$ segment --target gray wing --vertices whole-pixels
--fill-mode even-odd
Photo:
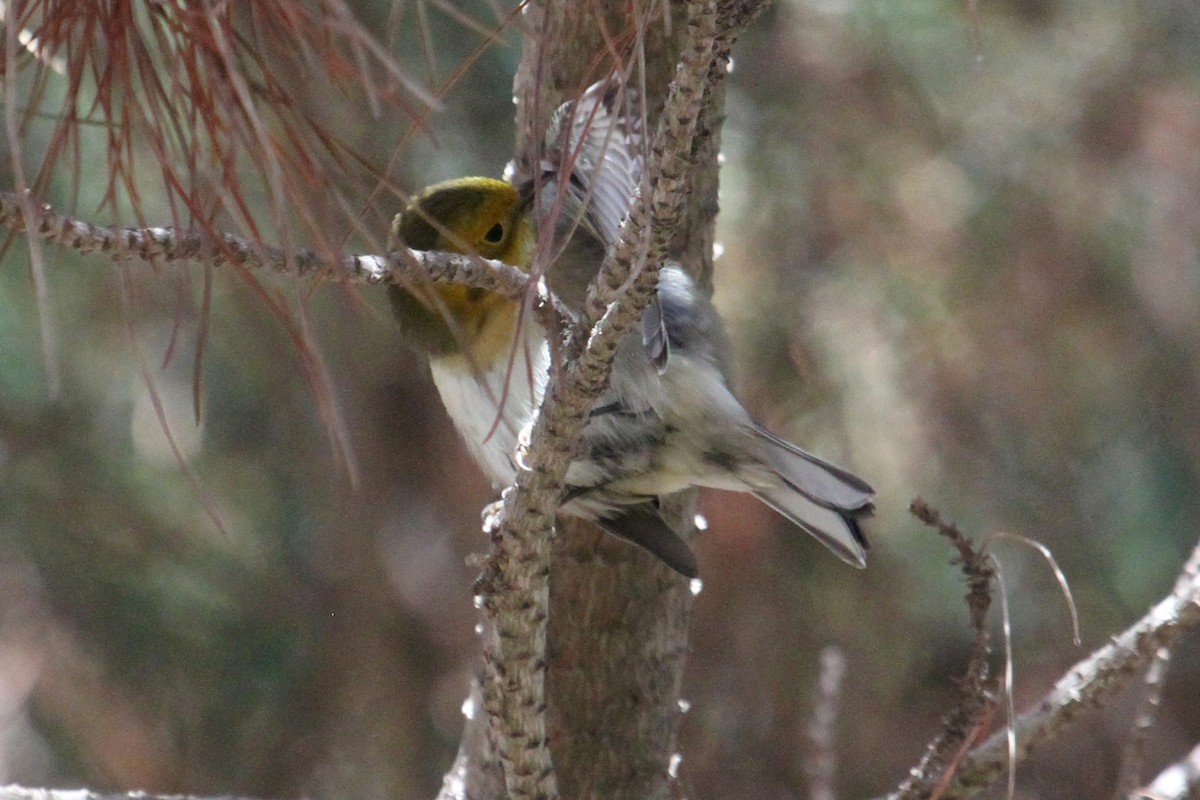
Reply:
[[[642,319],[642,344],[660,376],[666,371],[670,356],[670,342],[660,295],[656,293],[644,311]]]
[[[678,573],[688,578],[697,578],[698,566],[694,554],[686,542],[674,531],[667,524],[651,503],[641,503],[616,510],[611,515],[600,517],[596,520],[607,532],[643,548]]]
[[[635,90],[625,87],[619,77],[614,75],[589,87],[578,100],[564,103],[556,112],[547,131],[544,150],[543,173],[554,178],[554,188],[567,194],[573,202],[561,203],[562,208],[587,208],[584,223],[605,246],[616,239],[642,175],[643,161],[641,153],[643,140],[639,95]]]
[[[572,308],[581,305],[587,287],[603,259],[605,250],[618,237],[643,173],[643,133],[639,94],[623,85],[617,75],[590,86],[578,100],[565,103],[555,113],[546,135],[543,174],[546,180],[539,206],[542,219],[553,219],[562,255],[558,262],[558,275],[551,274],[551,286]],[[645,310],[642,320],[642,344],[660,375],[669,363],[670,347],[665,315],[657,295]]]

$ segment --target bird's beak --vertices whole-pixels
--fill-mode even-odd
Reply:
[[[544,179],[540,181],[536,177],[526,181],[517,187],[519,200],[516,212],[523,213],[531,206],[535,198],[537,184],[544,183]]]

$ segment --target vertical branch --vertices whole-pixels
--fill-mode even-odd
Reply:
[[[690,2],[690,24],[682,24],[683,5],[628,3],[620,0],[585,3],[544,0],[526,5],[524,50],[514,85],[517,108],[517,176],[529,178],[547,122],[559,103],[628,58],[643,61],[650,110],[664,106],[647,169],[651,179],[646,213],[625,232],[627,243],[642,229],[659,242],[652,264],[635,257],[615,268],[637,278],[609,295],[612,305],[592,314],[593,336],[579,338],[581,358],[553,377],[516,487],[505,495],[505,522],[493,533],[494,551],[478,586],[485,617],[483,704],[489,721],[469,720],[459,760],[448,778],[443,797],[577,797],[635,798],[666,797],[670,789],[666,767],[674,747],[688,614],[692,599],[687,583],[636,548],[614,542],[592,526],[574,519],[551,541],[561,482],[592,403],[606,384],[609,358],[652,294],[659,260],[687,242],[687,265],[705,280],[710,269],[725,61],[736,36],[763,6],[763,2]],[[691,520],[690,504],[670,498],[665,503],[680,520]],[[661,24],[663,13],[676,17],[672,25]],[[479,731],[488,732],[486,748],[479,744]],[[672,71],[671,100],[663,101]]]
[[[647,167],[654,187],[647,213],[631,215],[624,228],[617,258],[601,272],[627,276],[637,268],[638,243],[646,230],[654,245],[630,289],[609,296],[604,308],[578,330],[577,341],[588,340],[579,359],[553,377],[533,431],[525,469],[518,475],[516,490],[506,493],[504,519],[493,539],[493,551],[478,588],[491,624],[485,645],[485,706],[509,797],[552,798],[559,795],[546,730],[546,649],[549,608],[550,543],[563,480],[591,408],[604,387],[618,344],[632,331],[657,282],[657,275],[684,202],[684,182],[704,80],[709,72],[714,34],[714,17],[712,1],[691,3],[684,56],[673,82]]]
[[[593,337],[600,326],[618,325],[613,338],[617,340],[634,324],[656,289],[658,273],[681,221],[685,205],[696,130],[713,62],[716,37],[715,5],[711,2],[692,2],[689,7],[686,43],[645,166],[650,192],[634,200],[617,242],[590,290],[583,323],[577,333]],[[623,299],[629,304],[628,322],[617,323],[613,303]],[[630,286],[630,276],[636,276]]]
[[[476,588],[490,623],[485,629],[483,697],[492,747],[499,759],[507,797],[549,800],[559,795],[551,758],[546,727],[546,637],[549,603],[550,540],[558,497],[546,484],[546,471],[535,472],[531,489],[508,490],[505,511],[506,518],[492,538],[492,552]],[[521,473],[517,487],[531,482],[520,480],[532,473]]]
[[[656,275],[684,203],[683,180],[688,166],[703,83],[709,72],[715,34],[712,2],[691,4],[690,23],[684,32],[688,44],[661,121],[648,171],[659,180],[648,214],[626,226],[625,241],[640,240],[643,228],[659,243],[651,263],[643,265],[632,291],[614,297],[610,311],[587,321],[597,323],[580,360],[554,376],[533,432],[526,470],[519,474],[515,491],[506,496],[505,519],[493,541],[493,553],[478,587],[491,625],[486,643],[484,696],[494,742],[503,769],[506,791],[513,797],[555,797],[559,789],[551,762],[546,723],[546,648],[549,611],[550,541],[563,479],[589,411],[605,384],[616,345],[631,331],[656,282]],[[549,73],[561,81],[562,67],[551,73],[542,48],[535,44],[521,74],[535,85],[526,96],[527,118],[539,120],[556,95],[544,83]],[[533,7],[526,22],[543,25],[543,32],[561,25],[563,7]],[[616,268],[627,275],[634,270],[635,250],[629,249]],[[537,41],[562,41],[562,35]]]
[[[987,618],[995,576],[994,563],[982,547],[978,548],[952,523],[943,520],[938,512],[918,497],[910,503],[910,513],[951,542],[957,552],[956,561],[960,565],[968,586],[967,603],[974,638],[966,671],[961,681],[959,701],[943,721],[943,727],[930,743],[919,764],[890,796],[888,800],[907,800],[911,798],[942,797],[972,745],[986,729],[996,708],[995,701],[988,690],[988,667],[989,641]]]

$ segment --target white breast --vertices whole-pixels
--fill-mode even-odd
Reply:
[[[504,358],[492,365],[471,365],[462,355],[430,360],[431,373],[443,403],[474,458],[497,488],[511,484],[515,478],[515,453],[519,433],[530,421],[542,398],[546,385],[549,360],[547,346],[541,331],[528,324],[528,332],[512,358]]]

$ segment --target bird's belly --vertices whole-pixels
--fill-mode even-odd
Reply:
[[[654,462],[646,471],[636,472],[613,480],[607,487],[610,491],[640,496],[660,496],[675,493],[691,487],[703,487],[742,492],[748,491],[750,487],[739,476],[738,472],[723,465],[709,462],[690,444],[678,444],[669,438],[655,455]]]
[[[497,488],[511,484],[515,478],[516,469],[514,456],[520,431],[529,423],[545,389],[547,357],[544,342],[533,342],[526,353],[524,349],[515,356],[510,370],[507,357],[490,366],[478,365],[474,368],[463,356],[430,360],[432,377],[447,411],[474,458]]]

